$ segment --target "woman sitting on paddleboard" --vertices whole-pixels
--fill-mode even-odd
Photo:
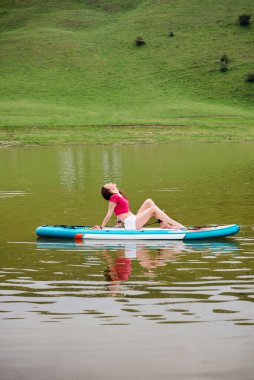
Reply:
[[[111,183],[107,183],[102,187],[101,192],[102,195],[109,203],[108,211],[101,225],[102,226],[96,226],[93,228],[104,228],[112,216],[113,212],[116,214],[118,223],[123,224],[125,229],[140,229],[153,217],[157,218],[160,223],[161,228],[174,228],[178,229],[185,228],[183,225],[177,222],[172,219],[159,208],[151,199],[147,199],[142,205],[138,211],[136,215],[135,215],[130,211],[128,199],[125,197],[124,193],[117,188],[116,184]]]

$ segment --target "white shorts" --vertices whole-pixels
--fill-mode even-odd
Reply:
[[[134,230],[138,229],[136,227],[136,215],[133,214],[131,215],[126,218],[125,217],[124,224],[124,228],[128,230]]]

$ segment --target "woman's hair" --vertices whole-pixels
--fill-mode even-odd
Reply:
[[[101,189],[101,194],[105,200],[109,200],[112,195],[112,194],[111,190],[110,190],[103,186]]]
[[[104,185],[101,189],[101,194],[105,200],[110,200],[111,196],[113,195],[112,191],[107,188]],[[125,197],[124,192],[121,190],[119,190],[119,193],[124,197]]]

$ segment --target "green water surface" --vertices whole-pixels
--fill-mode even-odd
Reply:
[[[223,323],[230,339],[236,332],[242,339],[246,334],[243,329],[253,328],[254,320],[254,231],[253,227],[254,203],[254,144],[168,144],[162,145],[55,147],[8,148],[0,150],[0,280],[0,321],[12,350],[18,335],[21,347],[27,339],[18,334],[11,340],[11,333],[20,327],[25,328],[44,326],[57,326],[60,337],[67,328],[118,328],[123,337],[127,337],[126,327],[145,329],[146,334],[161,326],[160,335],[161,345],[168,343],[162,332],[175,325],[216,326]],[[129,198],[133,212],[137,210],[144,199],[151,198],[172,217],[186,225],[222,224],[237,223],[242,227],[238,236],[220,240],[189,242],[161,242],[157,244],[147,242],[105,243],[81,242],[37,239],[34,232],[36,227],[43,224],[68,224],[89,225],[100,224],[107,210],[107,203],[100,195],[100,186],[108,181],[116,182]],[[20,366],[14,374],[10,369],[14,364],[7,365],[3,359],[5,379],[18,377]],[[246,361],[245,374],[247,379],[252,369]],[[32,372],[24,372],[24,378],[32,378]],[[29,367],[29,362],[23,358],[22,366]],[[192,373],[194,377],[200,374],[196,367]],[[152,373],[144,371],[147,379]],[[170,372],[165,371],[160,375],[166,376]],[[212,339],[213,335],[208,333],[207,339]],[[157,351],[152,354],[157,360]]]
[[[93,323],[117,322],[136,323],[137,316],[162,322],[209,320],[220,318],[235,318],[241,309],[240,301],[250,302],[250,309],[252,298],[247,290],[253,275],[253,256],[254,233],[252,228],[254,209],[254,189],[253,185],[254,153],[253,144],[192,144],[173,145],[93,147],[21,148],[2,149],[0,153],[1,163],[0,179],[1,187],[0,195],[1,211],[0,231],[1,237],[1,275],[3,296],[10,302],[2,305],[2,316],[4,320],[13,317],[25,319],[37,318],[41,321],[71,317],[87,318],[87,314],[94,311],[96,318]],[[149,197],[173,217],[186,225],[222,224],[237,223],[242,227],[238,237],[221,241],[184,243],[180,242],[162,243],[156,245],[127,243],[118,245],[102,244],[98,247],[94,243],[54,242],[37,240],[34,231],[37,226],[43,224],[68,224],[89,225],[100,224],[107,210],[107,202],[101,198],[100,186],[107,181],[114,181],[127,194],[134,212],[138,209],[143,200]],[[205,303],[209,311],[200,314],[195,311],[195,302],[188,303],[190,299]],[[59,297],[69,296],[75,307],[59,307]],[[110,305],[110,319],[100,305],[103,297]],[[24,310],[20,312],[17,306],[21,300]],[[148,307],[143,306],[143,299],[149,300]],[[229,301],[217,305],[219,299]],[[31,312],[30,305],[38,305]],[[252,316],[243,314],[247,321]],[[226,297],[225,292],[235,294]],[[116,223],[113,217],[111,225]],[[82,306],[78,303],[82,297]],[[100,317],[96,315],[97,307]],[[86,305],[87,298],[90,306]]]

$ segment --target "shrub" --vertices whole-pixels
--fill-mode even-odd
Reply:
[[[238,21],[240,26],[248,26],[250,25],[250,21],[251,15],[243,14],[239,16]]]
[[[135,45],[138,46],[146,45],[145,44],[145,42],[143,38],[144,37],[138,36],[135,41]]]
[[[168,35],[170,38],[175,36],[175,34],[171,31]]]
[[[254,83],[254,72],[252,73],[250,73],[246,76],[245,81],[245,82],[250,83]]]
[[[229,59],[227,55],[227,54],[224,53],[221,57],[220,60],[221,64],[223,61],[226,65],[227,64],[229,63]]]
[[[228,71],[228,64],[226,62],[222,61],[221,63],[220,61],[220,70],[219,68],[220,72],[224,72]]]

